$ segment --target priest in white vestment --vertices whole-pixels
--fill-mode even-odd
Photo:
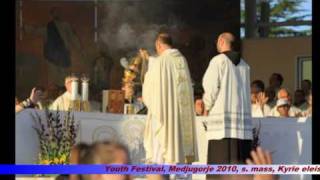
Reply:
[[[235,41],[235,37],[230,33],[222,33],[219,37],[217,43],[217,49],[220,54],[214,57],[210,62],[209,66],[206,71],[203,78],[203,84],[204,92],[203,99],[205,106],[205,115],[209,116],[204,124],[206,131],[207,140],[209,141],[208,150],[208,164],[234,164],[245,163],[245,159],[249,158],[253,136],[252,132],[250,92],[250,67],[240,56],[238,52],[233,51]]]
[[[195,136],[195,115],[193,101],[193,89],[191,83],[191,79],[187,63],[185,57],[176,49],[172,49],[172,41],[170,35],[166,33],[160,33],[157,37],[156,43],[155,43],[158,56],[155,58],[151,58],[145,50],[140,50],[141,56],[152,61],[149,64],[148,70],[145,76],[143,87],[143,100],[148,109],[148,113],[146,121],[144,140],[144,145],[146,152],[146,162],[159,164],[162,163],[169,164],[186,163],[186,159],[194,159],[193,160],[197,159]]]
[[[66,92],[57,98],[49,107],[50,110],[54,110],[55,111],[59,110],[60,111],[68,111],[71,106],[71,94],[72,90],[71,85],[72,80],[73,80],[71,76],[69,76],[65,78],[65,84]],[[81,96],[77,95],[77,98],[80,99],[80,97]]]

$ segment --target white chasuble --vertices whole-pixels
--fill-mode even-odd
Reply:
[[[184,163],[186,156],[193,156],[197,159],[195,136],[195,115],[193,101],[193,89],[191,83],[191,78],[186,60],[182,54],[176,49],[168,49],[155,59],[152,59],[152,66],[150,66],[145,76],[145,80],[143,86],[143,100],[148,108],[148,113],[146,121],[146,125],[144,139],[144,145],[146,152],[146,159],[147,163],[165,163],[169,164]]]
[[[71,106],[71,93],[70,93],[66,91],[66,92],[57,98],[49,107],[50,110],[58,111],[56,110],[63,111],[68,111]]]

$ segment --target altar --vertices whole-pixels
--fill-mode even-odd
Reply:
[[[311,118],[253,118],[253,124],[256,128],[260,128],[259,140],[262,147],[268,150],[272,153],[274,164],[312,164],[312,133]],[[91,143],[96,141],[103,140],[118,141],[127,145],[132,163],[144,163],[143,135],[146,115],[128,115],[104,113],[97,113],[75,112],[74,117],[79,124],[79,130],[77,142]],[[36,164],[39,150],[39,143],[37,134],[33,128],[34,124],[32,113],[38,113],[44,116],[44,112],[31,109],[16,114],[15,144],[16,148],[15,155],[15,160],[16,164]],[[206,164],[207,150],[207,143],[205,135],[205,131],[202,122],[206,117],[196,117],[196,125],[197,145],[199,152],[199,162],[194,162],[194,164]],[[311,176],[301,175],[285,175],[279,179],[302,180],[311,179]],[[201,176],[194,176],[194,179],[202,179]]]

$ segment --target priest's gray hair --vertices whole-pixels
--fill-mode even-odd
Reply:
[[[74,78],[72,75],[69,75],[65,77],[65,84],[66,84],[72,81]]]
[[[157,40],[164,44],[171,46],[173,45],[173,41],[172,38],[169,33],[166,33],[162,32],[157,35]]]

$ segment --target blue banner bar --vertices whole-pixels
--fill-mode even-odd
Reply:
[[[9,174],[29,175],[32,174],[130,174],[134,175],[155,174],[320,174],[320,165],[186,165],[182,164],[176,165],[144,165],[146,164],[138,165],[122,165],[109,164],[105,165],[0,165],[0,175]]]
[[[216,172],[216,165],[113,165],[110,164],[106,165],[0,165],[0,174],[140,174],[200,174],[225,174],[222,172]],[[238,167],[234,165],[233,169]],[[235,169],[235,174],[237,173]]]

